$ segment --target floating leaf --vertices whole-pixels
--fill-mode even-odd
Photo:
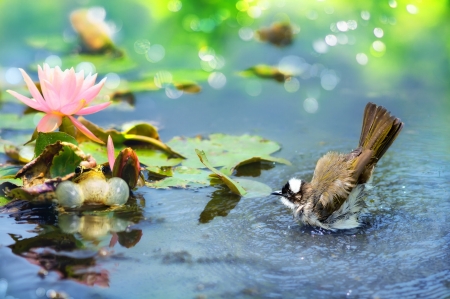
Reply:
[[[237,194],[242,196],[246,194],[246,192],[239,184],[234,181],[229,177],[216,169],[210,164],[205,154],[205,152],[200,150],[196,149],[196,153],[203,164],[220,178],[228,187],[233,192]]]
[[[30,145],[17,147],[12,145],[5,145],[4,150],[5,150],[5,154],[12,159],[21,163],[27,163],[33,159],[34,155],[34,146],[28,146]]]
[[[162,179],[168,177],[172,177],[173,175],[173,171],[172,167],[160,167],[152,166],[148,166],[145,168],[148,172],[149,179],[155,178],[156,179]]]
[[[73,11],[70,15],[70,20],[73,28],[79,35],[84,50],[90,53],[102,54],[117,51],[110,37],[110,30],[108,24],[102,19],[92,17],[93,12],[88,9],[80,9]]]
[[[256,161],[273,161],[285,164],[291,164],[286,159],[272,157],[269,155],[281,149],[277,143],[261,138],[263,137],[247,135],[237,136],[221,134],[211,134],[208,139],[203,139],[199,137],[189,138],[175,137],[167,143],[170,147],[179,152],[187,158],[182,163],[182,165],[194,168],[202,168],[203,166],[197,158],[195,154],[195,148],[201,148],[207,156],[209,161],[213,167],[219,167],[223,166],[228,169],[233,169],[237,166]]]
[[[34,48],[39,49],[45,49],[51,52],[67,52],[71,50],[72,45],[68,43],[64,40],[62,34],[58,35],[44,35],[40,36],[36,35],[28,37],[25,40],[27,44]]]
[[[247,193],[244,196],[244,198],[258,198],[265,197],[271,194],[272,193],[272,189],[267,185],[263,183],[256,181],[247,179],[239,178],[235,178],[234,180],[238,182],[242,188],[246,190]]]
[[[266,41],[277,46],[281,47],[286,46],[291,44],[293,39],[293,30],[292,26],[288,23],[274,23],[271,27],[267,28],[262,28],[257,31],[257,35],[258,39],[262,41]]]
[[[78,143],[75,139],[75,138],[63,132],[53,132],[47,133],[39,132],[36,141],[35,150],[35,154],[36,158],[38,156],[44,151],[45,147],[58,141],[68,142],[73,144],[78,145]]]
[[[242,77],[246,77],[255,76],[265,79],[273,79],[279,82],[284,82],[292,77],[292,74],[285,73],[281,71],[276,67],[262,64],[260,64],[247,69],[239,73]]]
[[[29,114],[21,116],[14,114],[2,113],[0,119],[0,128],[2,129],[6,129],[23,130],[34,129],[36,126],[34,119],[35,119],[35,114]]]
[[[179,188],[191,188],[202,187],[210,185],[210,172],[205,170],[186,167],[185,166],[181,166],[173,169],[172,176],[164,179],[151,182],[146,181],[146,186],[153,188],[168,188],[172,187]]]

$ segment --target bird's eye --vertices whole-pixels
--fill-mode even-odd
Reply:
[[[83,171],[83,167],[81,166],[77,166],[75,169],[75,174],[81,174]]]

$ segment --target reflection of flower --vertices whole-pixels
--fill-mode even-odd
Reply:
[[[47,113],[40,121],[37,127],[37,132],[50,132],[55,130],[61,125],[63,117],[66,116],[70,119],[77,129],[95,142],[104,143],[99,139],[81,123],[72,116],[73,114],[82,115],[88,115],[99,111],[107,107],[112,102],[106,102],[88,107],[91,101],[96,97],[103,85],[106,78],[94,85],[97,74],[91,75],[90,73],[85,79],[83,71],[76,73],[73,68],[63,71],[59,67],[51,68],[45,63],[43,69],[38,65],[38,73],[42,94],[31,79],[22,68],[20,70],[25,81],[32,96],[31,99],[11,90],[6,91],[24,103],[32,108]]]

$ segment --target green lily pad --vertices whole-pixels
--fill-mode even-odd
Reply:
[[[228,186],[233,193],[243,196],[247,193],[240,185],[229,177],[213,167],[212,166],[209,162],[205,154],[205,152],[197,149],[195,151],[199,158],[202,163],[209,169],[220,179]]]
[[[33,159],[34,155],[34,146],[28,145],[23,146],[5,145],[4,147],[4,151],[6,155],[12,159],[21,163],[27,163]]]
[[[194,188],[203,187],[207,186],[211,184],[209,174],[210,176],[211,172],[205,170],[181,166],[179,167],[175,167],[173,170],[172,176],[164,179],[151,182],[146,181],[146,186],[153,188],[163,188],[165,189],[174,187],[177,188]]]
[[[36,114],[29,114],[21,116],[16,114],[14,114],[2,113],[1,117],[0,118],[0,128],[3,129],[24,130],[33,129],[36,127],[35,120],[35,118]]]
[[[239,136],[220,134],[211,134],[208,139],[203,139],[199,137],[189,138],[175,137],[166,144],[187,158],[182,161],[182,165],[193,168],[202,168],[203,166],[196,156],[195,149],[198,148],[204,151],[207,156],[209,161],[213,167],[219,167],[223,166],[227,169],[231,170],[240,165],[258,161],[263,161],[276,162],[290,165],[290,162],[284,159],[269,156],[281,148],[276,142],[270,141],[258,136],[245,135]]]
[[[119,57],[115,55],[110,54],[100,55],[79,54],[75,55],[69,55],[61,57],[62,64],[61,69],[69,69],[78,65],[83,62],[87,62],[92,63],[95,67],[95,72],[100,74],[115,73],[122,73],[130,70],[136,67],[136,63],[128,56],[125,54]],[[42,65],[43,62],[41,62],[37,64],[34,63],[28,67],[32,70],[37,70],[37,65]]]
[[[75,138],[63,132],[57,132],[45,133],[39,132],[36,141],[35,150],[35,154],[36,158],[38,156],[44,151],[45,147],[58,141],[62,141],[78,145],[78,143]]]
[[[265,197],[271,194],[272,192],[272,188],[267,185],[263,183],[256,181],[247,179],[239,178],[235,178],[234,180],[239,183],[239,184],[242,188],[246,190],[247,193],[244,196],[244,198],[258,198]]]

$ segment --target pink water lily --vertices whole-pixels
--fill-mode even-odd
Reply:
[[[38,73],[42,94],[28,75],[23,69],[19,69],[24,79],[31,94],[32,98],[29,98],[11,90],[6,91],[33,109],[46,113],[44,117],[39,121],[37,128],[37,132],[50,132],[56,130],[61,124],[64,116],[68,117],[77,129],[92,140],[102,144],[105,143],[98,138],[87,128],[75,118],[71,115],[88,115],[99,111],[110,105],[110,101],[95,105],[89,106],[92,101],[98,94],[106,79],[105,78],[95,85],[97,74],[84,76],[84,70],[76,73],[73,68],[62,71],[59,67],[51,68],[45,63],[42,68],[38,65]]]

